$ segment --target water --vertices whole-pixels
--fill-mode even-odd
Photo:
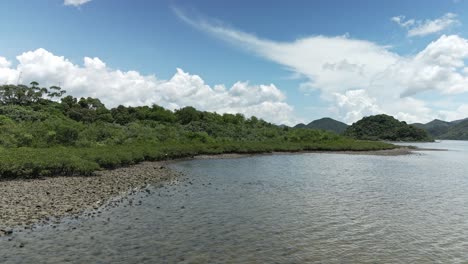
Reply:
[[[381,156],[326,154],[275,155],[233,159],[184,161],[171,166],[186,173],[188,179],[175,186],[154,189],[151,194],[140,194],[132,199],[143,203],[136,206],[124,205],[110,210],[95,218],[62,223],[55,228],[47,226],[34,231],[13,234],[12,241],[0,240],[0,263],[9,263],[247,263],[468,263],[468,142],[446,141],[440,143],[420,144],[421,147],[449,149],[446,151],[423,151],[416,155],[400,156]]]

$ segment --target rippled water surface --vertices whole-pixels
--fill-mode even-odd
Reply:
[[[87,263],[306,263],[310,262],[325,263],[468,263],[468,142],[446,141],[439,143],[419,145],[430,148],[445,148],[449,151],[424,151],[414,155],[392,157],[359,155],[325,154],[274,155],[233,159],[185,161],[171,165],[189,177],[177,185],[155,188],[151,192],[132,197],[133,206],[126,204],[110,210],[95,218],[59,224],[56,228],[49,226],[30,232],[15,233],[10,241],[0,239],[0,263],[7,263]]]

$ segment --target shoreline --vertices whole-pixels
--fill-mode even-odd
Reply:
[[[164,161],[146,162],[110,170],[97,171],[94,176],[57,176],[33,179],[12,179],[0,181],[0,209],[2,213],[0,217],[0,237],[11,234],[12,230],[23,229],[29,229],[36,225],[50,224],[66,217],[78,216],[88,212],[88,217],[105,208],[117,204],[119,200],[125,199],[129,194],[140,191],[150,191],[147,187],[154,186],[162,187],[166,184],[175,184],[181,177],[181,173],[166,167],[168,164],[186,160],[217,159],[226,159],[239,158],[263,155],[297,155],[306,153],[329,154],[394,156],[413,154],[415,152],[429,149],[415,149],[408,147],[387,150],[365,151],[312,151],[239,154],[231,153],[212,155],[200,155],[188,158],[176,159]]]
[[[0,217],[0,236],[9,235],[13,230],[30,229],[35,225],[50,224],[66,217],[71,217],[86,214],[91,216],[110,206],[117,204],[133,192],[148,190],[149,186],[164,186],[164,184],[172,184],[180,178],[181,174],[166,167],[167,162],[144,162],[127,167],[110,170],[98,171],[92,176],[59,176],[30,179],[12,179],[0,181],[0,209],[2,213]]]
[[[210,155],[203,154],[188,158],[184,158],[171,160],[175,162],[183,160],[187,160],[214,159],[226,159],[247,157],[256,156],[283,155],[290,155],[313,154],[334,154],[357,155],[387,156],[397,156],[414,154],[414,152],[419,151],[439,151],[439,149],[414,148],[406,146],[403,146],[403,147],[391,149],[379,150],[351,151],[353,150],[339,151],[319,151],[321,150],[313,151],[276,151],[268,153],[248,153],[244,154],[240,153],[230,153]],[[440,149],[440,151],[447,151],[444,149]]]

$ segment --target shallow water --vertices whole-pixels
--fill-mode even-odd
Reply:
[[[425,151],[406,156],[379,156],[332,154],[306,154],[261,156],[233,159],[183,161],[172,165],[176,169],[184,172],[188,178],[178,184],[152,189],[151,193],[141,193],[131,198],[133,205],[127,202],[96,217],[77,221],[65,221],[55,227],[45,226],[32,231],[16,232],[11,237],[0,239],[0,263],[175,263],[308,263],[468,263],[468,142],[446,141],[439,143],[417,144],[422,147],[448,149],[448,151]]]

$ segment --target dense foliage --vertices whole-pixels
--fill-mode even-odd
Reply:
[[[440,139],[463,140],[468,140],[468,119],[452,121],[453,122],[448,122],[436,119],[426,124],[413,124],[413,125],[426,130],[432,137]]]
[[[346,129],[347,129],[348,125],[342,122],[335,120],[331,118],[320,118],[322,119],[315,120],[306,125],[301,123],[301,124],[296,125],[295,128],[304,128],[321,130],[330,131],[339,134],[343,134]]]
[[[439,136],[437,137],[441,139],[462,140],[468,140],[468,120],[462,120],[464,121],[452,123],[447,132]]]
[[[40,88],[37,83],[31,83],[31,87],[6,85],[0,87],[0,177],[30,176],[64,174],[89,174],[98,169],[116,167],[146,160],[157,160],[192,156],[198,154],[213,154],[234,152],[245,153],[280,151],[325,150],[371,150],[393,148],[393,145],[377,142],[358,141],[328,132],[304,129],[297,129],[276,126],[255,117],[247,118],[240,114],[221,114],[199,111],[192,107],[186,107],[173,112],[156,105],[132,107],[119,106],[109,110],[96,98],[75,98],[71,96],[62,97],[65,92],[58,87]]]
[[[433,141],[425,130],[407,124],[387,115],[382,114],[373,116],[366,117],[356,122],[346,129],[344,135],[354,138],[364,140],[376,140],[399,141]]]
[[[426,130],[431,136],[435,138],[439,138],[441,135],[445,134],[449,131],[449,127],[452,125],[448,122],[447,122],[440,120],[436,119],[426,124],[417,123],[412,125],[419,128]]]

